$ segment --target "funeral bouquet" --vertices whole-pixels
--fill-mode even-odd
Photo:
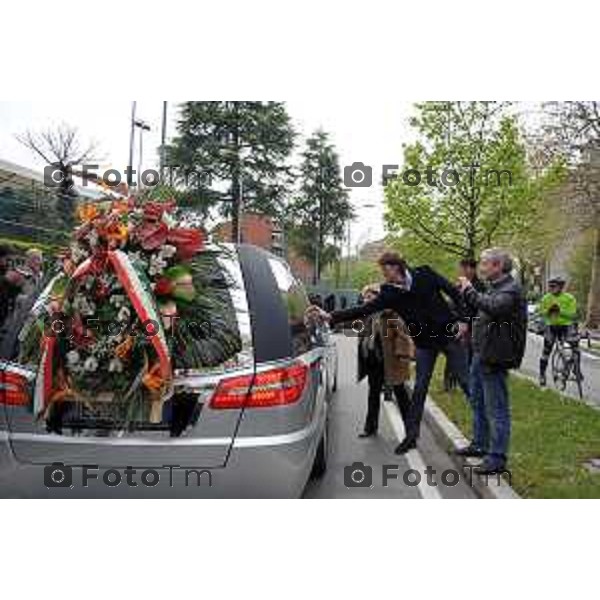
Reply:
[[[34,413],[43,418],[55,403],[76,402],[91,407],[110,402],[113,418],[125,424],[133,420],[160,423],[162,404],[169,395],[173,382],[173,356],[169,333],[180,314],[194,304],[197,294],[193,276],[204,247],[204,237],[199,229],[182,226],[175,202],[131,198],[124,200],[110,200],[81,205],[77,213],[81,223],[75,231],[71,245],[62,258],[62,272],[55,278],[44,307],[43,332],[39,340],[39,368],[34,397]]]

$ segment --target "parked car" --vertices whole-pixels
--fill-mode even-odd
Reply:
[[[330,398],[337,384],[337,354],[333,337],[327,329],[309,329],[303,318],[308,302],[305,290],[282,259],[252,245],[221,246],[215,252],[211,284],[223,290],[222,315],[230,320],[238,340],[226,349],[219,347],[218,336],[208,336],[206,350],[214,359],[210,365],[190,365],[175,372],[175,398],[165,403],[161,424],[139,423],[124,430],[105,416],[87,414],[84,407],[62,413],[60,427],[49,428],[46,418],[34,418],[31,407],[31,389],[36,379],[35,366],[4,361],[0,366],[0,496],[51,497],[300,497],[310,476],[321,476],[327,467],[327,436]],[[123,476],[121,483],[112,487],[106,481],[114,481],[127,469],[135,470],[136,487],[129,485]],[[188,404],[183,413],[176,398],[186,398]],[[179,414],[177,430],[173,429],[174,414]],[[139,481],[145,473],[147,482]]]

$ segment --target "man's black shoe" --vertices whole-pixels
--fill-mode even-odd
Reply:
[[[506,471],[506,468],[504,464],[495,463],[483,460],[485,461],[479,466],[475,470],[478,475],[491,475],[500,474]]]
[[[411,450],[416,449],[417,445],[416,441],[407,438],[397,446],[394,452],[397,455],[401,455],[405,454]]]
[[[539,383],[540,387],[546,387],[547,383],[545,374],[541,374],[539,377]]]
[[[361,438],[366,438],[373,437],[377,436],[377,430],[371,430],[373,431],[366,430],[362,432],[361,432],[358,437]]]
[[[485,456],[485,452],[480,448],[472,444],[463,448],[458,449],[453,453],[457,456],[466,457],[473,457],[480,458]]]

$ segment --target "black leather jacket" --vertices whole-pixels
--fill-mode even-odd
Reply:
[[[478,311],[472,322],[472,333],[473,351],[480,354],[482,363],[487,366],[505,369],[518,368],[523,360],[527,336],[527,305],[525,296],[521,287],[509,274],[491,283],[487,292],[479,292],[472,287],[467,289],[464,294],[465,302]]]

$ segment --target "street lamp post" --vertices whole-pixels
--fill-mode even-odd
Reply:
[[[141,190],[143,182],[141,176],[142,172],[143,160],[143,135],[144,131],[151,131],[150,125],[144,121],[140,119],[134,121],[134,126],[139,128],[139,150],[138,173],[138,189]]]
[[[127,176],[127,183],[129,188],[132,188],[133,178],[132,172],[133,166],[134,145],[135,133],[135,119],[137,102],[133,100],[132,104],[131,115],[130,132],[129,155],[129,160]]]
[[[160,178],[162,184],[165,178],[166,154],[166,142],[167,122],[167,118],[168,102],[163,100],[163,113],[162,117],[161,138],[160,165]]]

